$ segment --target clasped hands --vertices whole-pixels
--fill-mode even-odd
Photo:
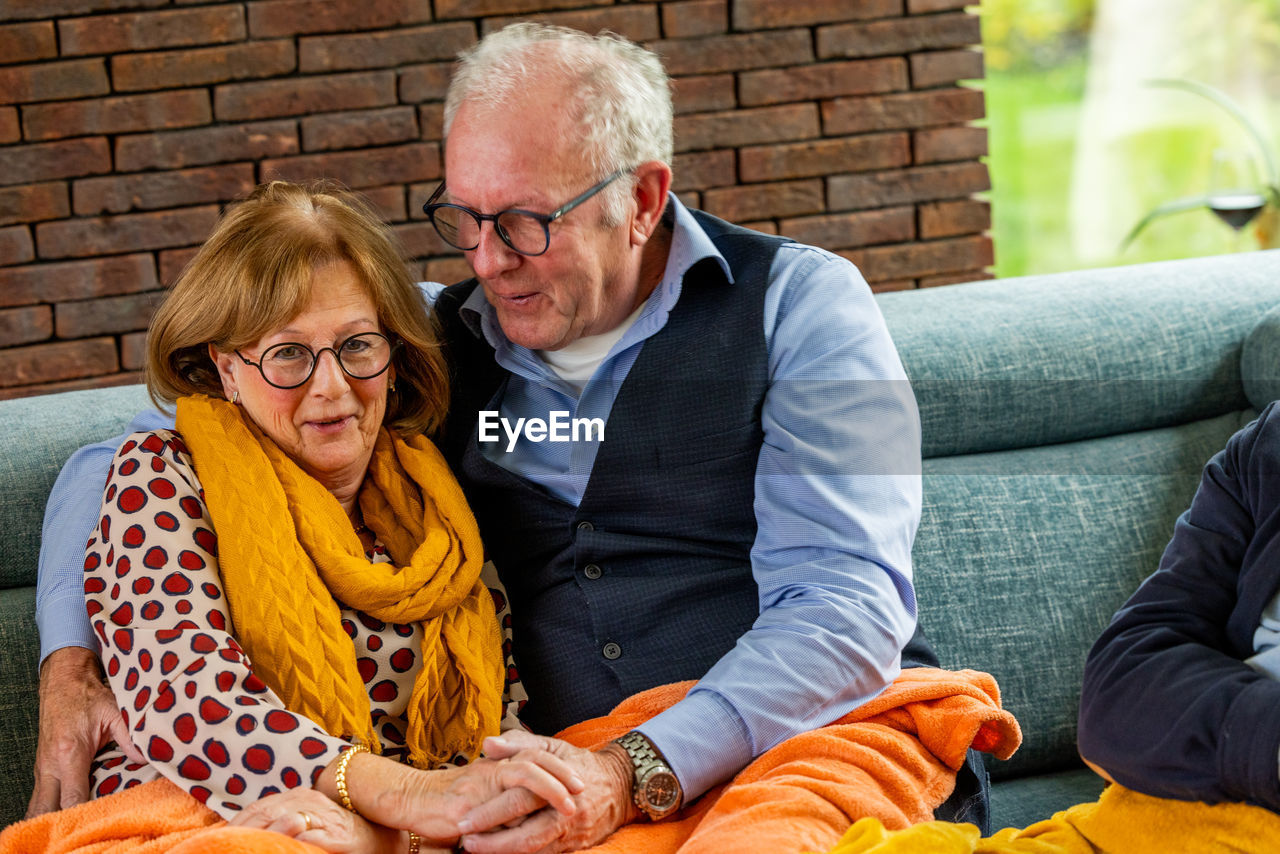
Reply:
[[[465,767],[427,772],[417,771],[365,753],[353,757],[347,771],[352,798],[361,815],[347,812],[326,794],[323,776],[316,789],[298,788],[256,801],[231,820],[232,825],[263,828],[299,838],[331,852],[404,852],[408,846],[398,828],[412,829],[422,837],[422,851],[451,850],[456,845],[476,854],[550,854],[590,847],[639,814],[630,799],[631,765],[622,749],[610,746],[593,753],[553,739],[515,731],[484,741],[485,757]]]

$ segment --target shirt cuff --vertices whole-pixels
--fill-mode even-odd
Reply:
[[[644,734],[662,754],[680,782],[686,805],[712,787],[731,778],[754,759],[752,743],[745,725],[738,714],[724,699],[714,692],[695,688],[684,699],[636,729]]]
[[[40,664],[51,653],[64,647],[77,646],[88,649],[96,655],[99,650],[99,645],[87,619],[68,619],[68,615],[84,614],[85,610],[84,594],[76,588],[71,595],[48,600],[35,612],[40,644]]]

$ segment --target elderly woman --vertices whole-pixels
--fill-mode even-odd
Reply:
[[[146,765],[133,763],[114,746],[98,756],[92,790],[97,797],[162,776],[234,824],[274,830],[332,851],[418,851],[424,840],[451,845],[458,835],[454,822],[471,806],[517,786],[560,808],[573,811],[568,784],[579,785],[563,762],[534,750],[512,761],[475,761],[482,739],[514,723],[514,699],[504,708],[505,667],[495,602],[482,575],[483,551],[476,525],[457,484],[426,434],[439,424],[447,406],[447,376],[424,305],[384,228],[352,196],[274,181],[231,210],[193,260],[153,320],[147,344],[147,384],[157,405],[176,404],[176,429],[133,434],[116,455],[84,566],[87,603],[107,676]]]

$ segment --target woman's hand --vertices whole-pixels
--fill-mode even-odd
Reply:
[[[510,822],[548,807],[566,818],[572,816],[577,809],[574,796],[582,792],[584,785],[577,773],[568,763],[550,752],[537,747],[512,752],[507,758],[497,759],[482,758],[464,767],[423,772],[414,775],[411,786],[403,793],[402,822],[429,840],[452,843],[462,834],[457,822],[477,807],[500,799],[503,805],[503,822]]]
[[[408,849],[407,833],[371,823],[350,811],[315,789],[300,787],[262,798],[238,813],[229,823],[234,826],[262,829],[279,833],[307,842],[333,854],[401,854]]]

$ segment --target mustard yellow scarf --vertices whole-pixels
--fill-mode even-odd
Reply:
[[[498,733],[504,677],[500,638],[492,598],[479,578],[484,556],[477,526],[460,488],[437,449],[423,436],[403,440],[381,429],[358,500],[365,522],[403,565],[370,563],[345,511],[331,493],[301,469],[232,403],[195,395],[177,401],[177,429],[190,450],[218,538],[218,563],[235,635],[257,674],[290,709],[319,723],[332,735],[356,740],[380,752],[381,746],[371,722],[369,697],[357,668],[354,646],[340,624],[339,602],[390,623],[420,622],[424,631],[421,669],[415,680],[407,712],[410,760],[420,767],[430,767],[460,752],[475,756],[484,737]]]

